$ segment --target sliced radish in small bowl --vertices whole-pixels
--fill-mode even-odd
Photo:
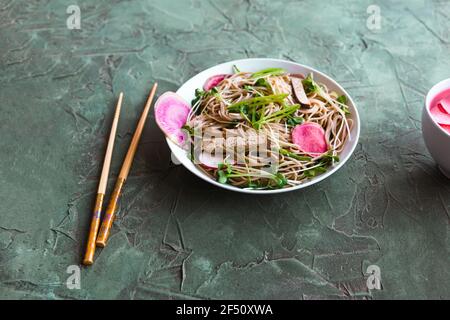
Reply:
[[[438,103],[445,112],[446,113],[450,115],[450,95],[443,99]]]
[[[219,84],[225,79],[229,77],[231,75],[225,74],[218,74],[220,75],[215,75],[207,79],[203,87],[204,91],[208,91]]]
[[[313,157],[319,156],[324,153],[328,150],[328,146],[325,137],[325,131],[318,123],[307,122],[302,124],[295,127],[292,132],[292,140],[299,148],[302,151]]]
[[[166,92],[157,99],[154,109],[156,122],[165,135],[180,146],[184,144],[186,140],[186,136],[181,128],[185,125],[190,109],[189,104],[183,100],[180,96],[172,92]]]
[[[450,125],[450,114],[446,113],[442,106],[440,105],[434,105],[430,110],[430,112],[433,118],[438,124],[445,125]]]
[[[450,125],[441,125],[441,126],[444,130],[450,134]]]

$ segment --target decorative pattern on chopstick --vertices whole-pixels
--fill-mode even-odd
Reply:
[[[112,197],[108,206],[107,212],[101,226],[96,242],[97,246],[102,247],[106,245],[115,216],[117,207],[118,200],[120,196],[122,188],[128,176],[137,148],[151,105],[153,99],[157,88],[157,83],[155,83],[152,88],[138,123],[132,139],[117,180]]]
[[[104,247],[109,236],[110,231],[113,223],[119,200],[121,193],[122,188],[125,182],[124,178],[119,177],[116,182],[109,204],[107,208],[103,222],[100,229],[96,243],[100,247]]]
[[[100,220],[102,208],[103,206],[104,194],[98,193],[97,195],[92,218],[90,228],[85,256],[83,262],[83,264],[87,265],[91,265],[93,262],[94,254],[95,252],[97,232],[100,225]]]

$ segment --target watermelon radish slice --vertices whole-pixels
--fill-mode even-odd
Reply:
[[[441,107],[445,112],[446,113],[450,115],[450,95],[439,101],[438,106],[442,106]]]
[[[327,143],[325,137],[325,131],[318,123],[307,122],[302,124],[295,127],[292,132],[292,140],[299,148],[302,151],[313,157],[315,157],[324,153],[328,150]]]
[[[208,91],[219,84],[221,82],[225,79],[229,77],[231,75],[224,74],[220,74],[211,77],[207,79],[203,87],[204,91]]]
[[[446,113],[443,107],[440,107],[442,106],[438,104],[430,108],[430,112],[433,118],[438,124],[445,125],[450,125],[450,114]]]
[[[181,128],[185,125],[191,107],[178,95],[172,92],[166,92],[158,98],[154,106],[155,118],[158,125],[165,135],[180,146],[183,145],[187,138]]]
[[[219,164],[224,163],[225,160],[223,156],[219,154],[211,154],[207,152],[203,152],[199,154],[198,159],[200,162],[200,164],[204,166],[209,168],[214,169],[218,168]],[[226,163],[230,164],[234,164],[234,161],[230,161],[227,159]]]

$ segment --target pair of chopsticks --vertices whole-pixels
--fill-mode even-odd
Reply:
[[[155,83],[152,88],[149,95],[136,128],[116,182],[105,216],[100,227],[100,221],[104,198],[106,190],[115,137],[124,93],[120,93],[116,107],[102,170],[95,204],[91,222],[87,245],[85,255],[82,264],[89,265],[93,264],[96,246],[105,247],[108,239],[115,216],[120,195],[125,182],[128,176],[146,120],[149,111],[157,88],[157,83]]]

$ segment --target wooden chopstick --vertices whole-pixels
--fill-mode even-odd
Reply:
[[[152,88],[135,131],[127,153],[114,188],[110,201],[96,241],[97,246],[102,247],[106,245],[115,216],[119,197],[120,197],[121,191],[129,173],[136,150],[142,133],[149,110],[157,88],[157,83],[155,83]]]
[[[85,255],[83,261],[83,265],[93,265],[97,234],[100,224],[100,219],[104,197],[106,190],[113,149],[120,113],[124,93],[120,92],[115,111],[108,142],[99,184],[98,189],[94,210],[92,217],[88,239]]]

